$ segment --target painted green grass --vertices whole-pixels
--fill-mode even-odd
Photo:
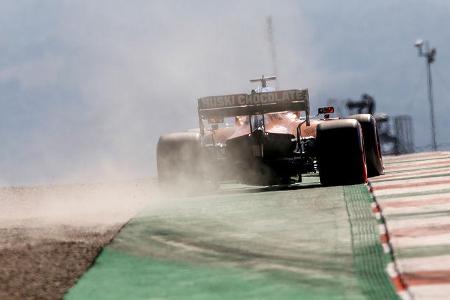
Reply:
[[[370,197],[365,186],[324,188],[314,185],[309,188],[244,190],[234,188],[217,195],[192,197],[155,207],[150,207],[133,220],[121,231],[112,244],[105,248],[92,267],[66,295],[67,299],[292,299],[377,299],[371,296],[387,295],[392,299],[392,290],[383,269],[385,263],[376,232],[376,221],[371,216]],[[373,293],[380,288],[387,291],[379,293]]]
[[[79,284],[66,295],[65,299],[107,299],[111,300],[118,299],[197,299],[201,300],[240,299],[357,299],[357,297],[340,293],[325,286],[315,285],[315,288],[308,288],[296,282],[285,280],[281,280],[269,274],[236,268],[223,268],[158,261],[150,258],[133,256],[113,249],[105,249],[97,261],[95,270],[88,273]]]
[[[377,221],[372,214],[370,206],[372,199],[367,187],[363,185],[356,185],[354,186],[348,186],[344,187],[345,200],[351,226],[354,267],[356,271],[362,292],[366,295],[367,299],[386,299],[398,299],[398,296],[386,272],[386,267],[388,263],[392,261],[392,257],[383,253],[383,250],[378,237]]]

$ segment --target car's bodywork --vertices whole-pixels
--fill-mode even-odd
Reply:
[[[314,170],[314,160],[308,156],[308,147],[313,147],[313,141],[319,120],[309,120],[310,111],[308,90],[287,90],[282,91],[207,97],[198,99],[198,107],[201,139],[203,145],[208,152],[214,169],[220,170],[224,178],[238,176],[240,180],[249,183],[259,180],[261,176],[268,176],[273,180],[279,179],[284,180]],[[226,124],[226,120],[234,122]],[[223,128],[218,124],[225,124]]]
[[[381,161],[374,118],[369,115],[359,115],[351,120],[331,119],[328,114],[334,111],[332,107],[319,109],[320,118],[311,118],[308,89],[272,91],[264,89],[248,94],[237,94],[198,98],[199,133],[183,137],[161,137],[158,147],[158,170],[161,175],[167,168],[174,169],[175,160],[185,160],[190,167],[183,167],[197,170],[194,174],[200,174],[203,179],[218,181],[231,179],[250,184],[276,184],[302,180],[302,174],[319,172],[333,176],[331,183],[347,182],[339,178],[334,169],[345,169],[347,163],[350,170],[342,170],[350,173],[353,179],[348,182],[365,182],[367,178],[366,156]],[[184,156],[182,151],[173,148],[182,148],[183,143],[196,144],[191,156]],[[368,129],[371,137],[369,148],[364,146],[363,133]],[[382,165],[377,161],[375,175],[382,173]],[[166,159],[169,153],[176,153],[170,159]],[[344,145],[339,145],[339,140],[346,141]],[[329,179],[321,177],[324,184]],[[163,161],[171,160],[168,164]],[[320,150],[317,145],[322,145]],[[356,170],[352,173],[352,168]]]

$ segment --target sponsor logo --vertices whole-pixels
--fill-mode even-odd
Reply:
[[[262,105],[270,103],[277,103],[297,101],[306,101],[307,97],[307,90],[288,90],[284,91],[281,91],[265,93],[257,93],[248,95],[246,94],[239,94],[219,96],[204,97],[199,99],[199,109],[207,109],[229,107],[252,105]]]

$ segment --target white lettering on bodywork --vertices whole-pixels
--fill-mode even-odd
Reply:
[[[204,97],[199,99],[200,109],[207,109],[229,107],[237,106],[252,105],[257,105],[273,103],[279,103],[297,101],[308,102],[307,90],[286,90],[284,91],[271,92],[263,93],[258,93],[246,95],[247,94],[239,94],[219,96]]]

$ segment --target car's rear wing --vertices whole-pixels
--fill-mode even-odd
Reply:
[[[251,115],[271,113],[286,111],[304,111],[306,114],[306,120],[308,124],[310,111],[309,102],[309,95],[307,89],[301,90],[286,90],[271,92],[244,94],[238,94],[218,96],[205,97],[198,99],[198,112],[200,120],[237,116]]]

